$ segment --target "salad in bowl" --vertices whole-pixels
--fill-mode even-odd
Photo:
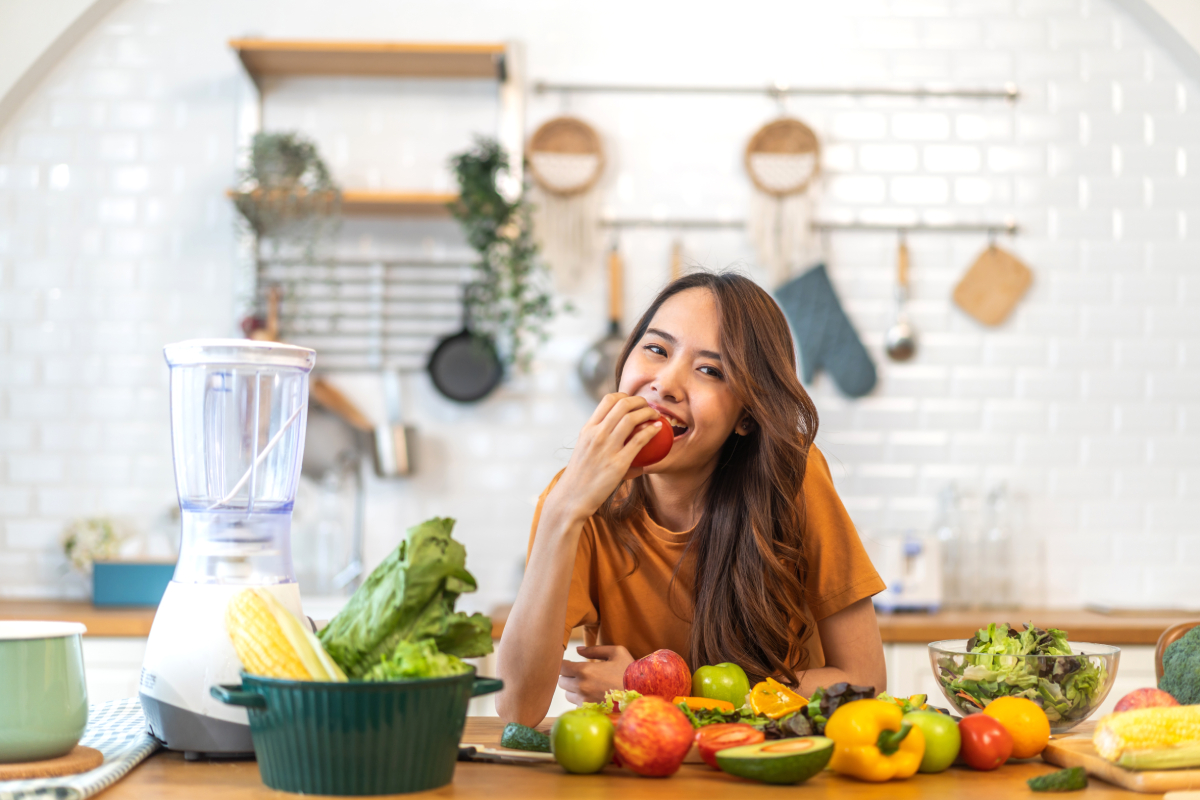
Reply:
[[[1036,703],[1046,712],[1053,733],[1065,732],[1082,722],[1102,704],[1113,684],[1119,660],[1119,648],[1107,645],[1069,641],[1065,630],[1036,628],[1030,622],[1022,632],[1004,623],[991,623],[966,640],[946,640],[929,644],[931,664],[942,694],[964,716],[982,711],[993,699],[1004,696],[1023,697]]]

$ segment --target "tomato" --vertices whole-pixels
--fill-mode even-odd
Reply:
[[[693,695],[703,697],[724,700],[732,703],[735,709],[744,705],[751,686],[743,669],[735,663],[724,662],[719,664],[702,666],[696,670],[692,677]]]
[[[925,737],[926,747],[919,771],[923,773],[934,773],[941,772],[948,768],[959,754],[962,740],[958,726],[950,716],[933,711],[913,711],[904,715],[903,720],[921,729]]]
[[[994,769],[1004,764],[1012,753],[1013,742],[1012,737],[1007,730],[999,721],[985,714],[978,713],[965,717],[958,725],[961,738],[961,756],[968,765],[977,770],[985,771]]]
[[[586,774],[598,772],[612,761],[614,750],[614,724],[606,715],[590,710],[577,709],[565,713],[556,720],[550,732],[551,751],[556,761],[569,773]]]
[[[765,734],[749,725],[742,723],[722,723],[702,727],[696,732],[695,742],[702,758],[711,768],[718,769],[715,755],[718,751],[738,746],[759,743],[765,741]]]
[[[665,419],[660,419],[661,426],[655,435],[633,459],[631,467],[645,467],[661,461],[669,454],[673,443],[674,433],[672,428]],[[654,419],[636,427],[630,438],[645,426],[654,424]]]

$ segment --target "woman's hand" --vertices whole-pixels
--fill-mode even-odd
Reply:
[[[563,660],[558,685],[565,690],[567,699],[576,705],[588,702],[602,702],[607,691],[623,689],[623,677],[626,667],[635,660],[624,646],[579,646],[576,651],[582,656],[594,660],[583,662]]]
[[[634,434],[635,427],[645,422],[657,420],[660,416],[644,398],[617,392],[605,396],[581,431],[564,474],[547,498],[547,505],[570,504],[570,516],[580,519],[590,518],[621,482],[642,475],[643,469],[630,467],[635,456],[653,437],[664,422],[648,425]]]

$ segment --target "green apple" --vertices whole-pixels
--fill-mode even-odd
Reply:
[[[935,773],[942,772],[950,766],[958,755],[961,745],[961,735],[956,722],[948,715],[932,711],[913,711],[904,715],[903,720],[921,729],[926,743],[924,756],[918,770],[923,773]]]
[[[743,669],[735,663],[724,662],[716,665],[703,666],[696,670],[692,679],[692,696],[723,700],[732,703],[735,709],[743,706],[750,689],[748,678]]]
[[[576,709],[565,713],[556,720],[550,732],[550,747],[556,761],[569,773],[586,774],[598,772],[612,761],[614,749],[614,726],[606,714],[588,709]]]

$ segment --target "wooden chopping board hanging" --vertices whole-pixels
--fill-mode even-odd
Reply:
[[[1032,271],[1015,256],[992,243],[976,260],[954,289],[953,296],[955,303],[967,313],[985,325],[994,326],[1001,324],[1006,320],[1032,283]]]

